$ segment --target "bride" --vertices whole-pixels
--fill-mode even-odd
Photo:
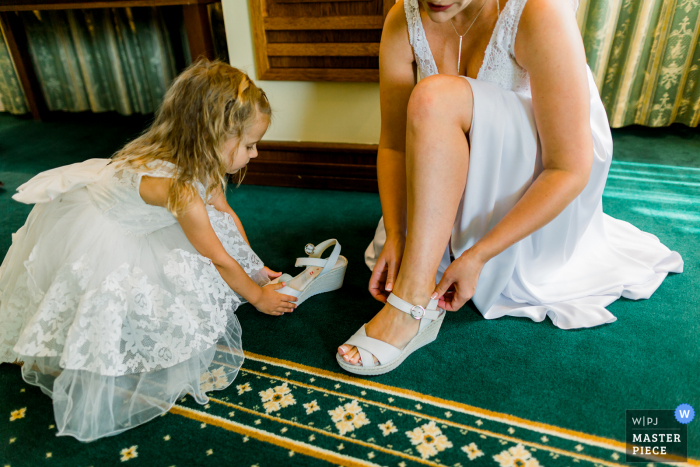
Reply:
[[[366,375],[386,373],[397,367],[409,354],[435,339],[447,311],[457,311],[470,299],[487,320],[507,315],[542,321],[547,315],[559,329],[591,327],[617,320],[605,307],[621,296],[633,299],[649,298],[669,272],[682,272],[683,260],[652,235],[602,213],[602,196],[612,156],[612,140],[607,117],[586,59],[572,4],[561,0],[401,0],[392,8],[385,22],[380,49],[381,130],[377,166],[383,216],[365,260],[373,271],[369,287],[373,296],[386,305],[338,350],[337,361],[347,371]]]

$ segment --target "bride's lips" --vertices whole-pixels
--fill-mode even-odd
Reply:
[[[429,2],[427,2],[428,7],[433,11],[444,11],[451,7],[452,5],[453,4],[444,5],[440,5]]]

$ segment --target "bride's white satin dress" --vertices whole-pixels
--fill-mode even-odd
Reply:
[[[590,120],[594,146],[594,160],[589,182],[582,193],[553,221],[489,261],[482,272],[472,301],[485,318],[492,319],[507,316],[526,317],[539,322],[547,316],[561,329],[585,328],[613,322],[617,319],[605,307],[621,296],[632,299],[648,299],[670,272],[681,273],[684,262],[678,253],[670,250],[653,235],[603,213],[602,196],[613,154],[612,139],[607,117],[592,75],[588,68],[591,113]],[[473,90],[474,102],[473,121],[470,133],[470,163],[466,187],[453,228],[450,242],[454,257],[458,257],[477,242],[515,205],[542,170],[541,151],[533,111],[528,74],[515,61],[513,48],[519,19],[526,0],[509,0],[501,14],[487,49],[483,65],[476,79],[467,78]],[[404,0],[410,39],[422,78],[438,72],[425,35],[417,0]],[[373,241],[366,250],[365,261],[372,269],[386,239],[383,221],[380,221]],[[445,252],[438,273],[437,281],[451,262],[447,245],[435,245]]]

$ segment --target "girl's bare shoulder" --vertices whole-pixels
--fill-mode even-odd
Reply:
[[[146,204],[163,207],[167,207],[169,191],[173,181],[173,178],[154,177],[143,175],[139,187],[139,194]]]

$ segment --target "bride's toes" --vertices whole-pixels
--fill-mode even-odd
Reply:
[[[338,353],[343,356],[343,359],[347,362],[354,365],[361,365],[361,357],[356,347],[354,346],[344,345],[338,348]],[[379,362],[376,357],[373,356],[374,364],[378,366]]]
[[[350,347],[350,350],[346,352],[343,356],[343,357],[345,361],[351,363],[355,363],[358,359],[359,361],[359,353],[356,347],[352,346],[354,347]]]

